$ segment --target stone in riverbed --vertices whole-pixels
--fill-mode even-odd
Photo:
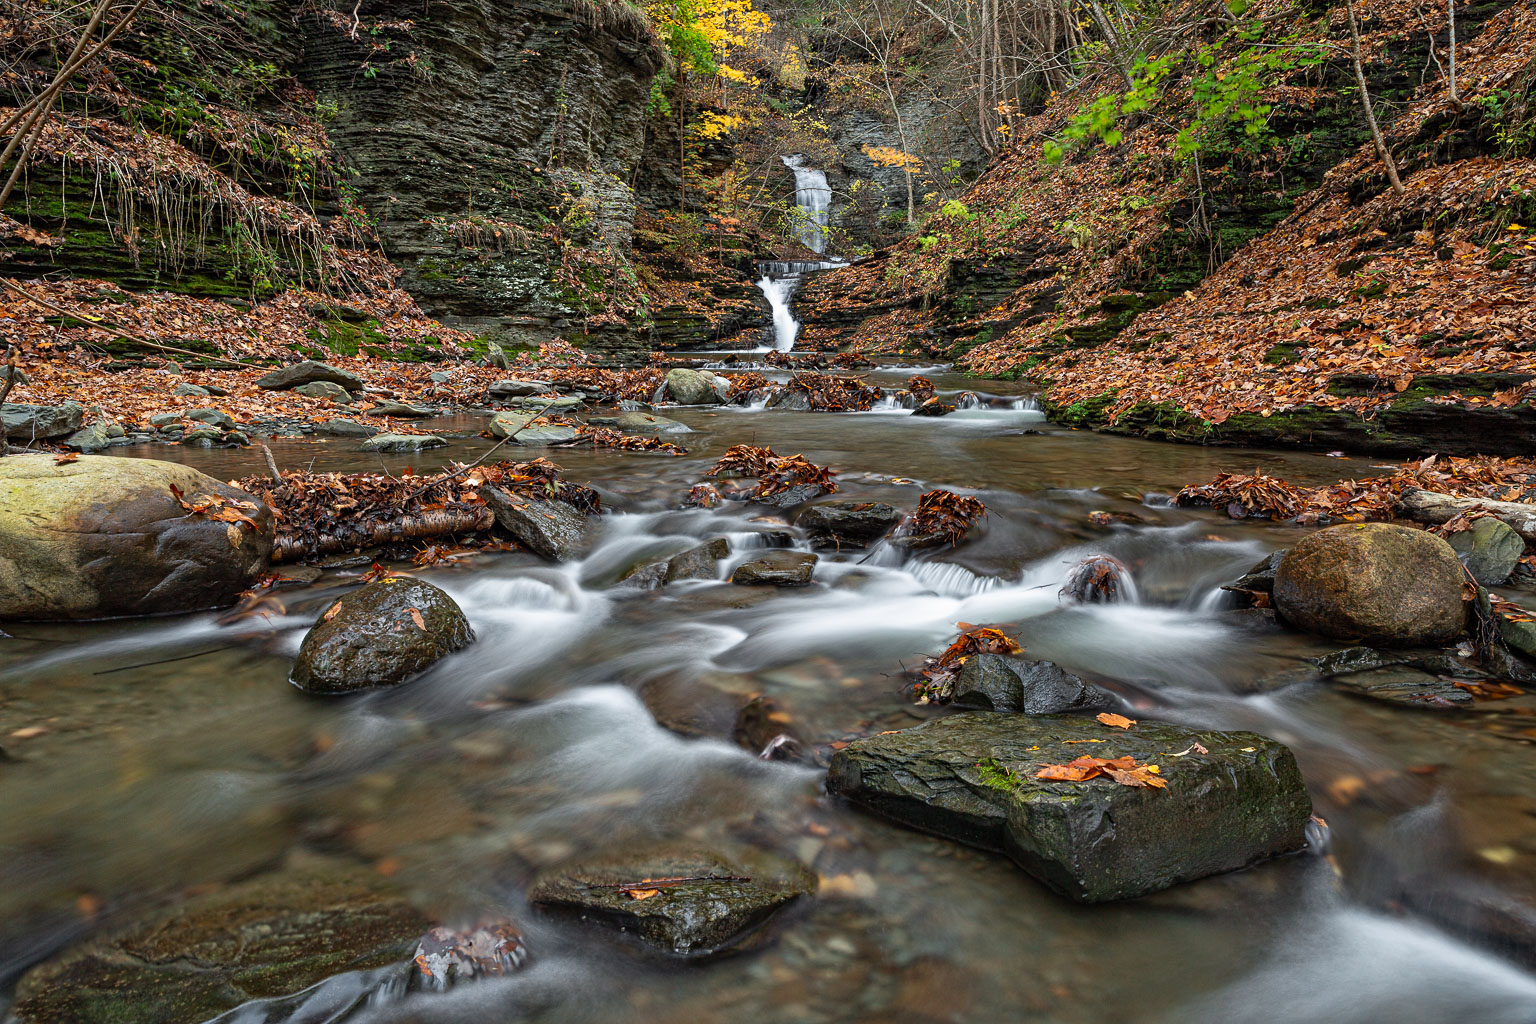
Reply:
[[[727,538],[718,537],[667,558],[632,566],[619,577],[620,582],[639,589],[652,590],[666,584],[689,579],[715,579],[718,572],[718,560],[729,555],[730,547]]]
[[[86,453],[94,453],[109,447],[111,443],[110,424],[99,422],[82,427],[61,442],[62,446]]]
[[[6,403],[0,406],[0,430],[6,439],[23,441],[46,440],[67,436],[80,428],[84,414],[84,407],[74,402],[66,402],[56,406],[21,403]]]
[[[303,640],[290,680],[305,692],[330,694],[397,685],[422,672],[444,656],[468,646],[475,637],[463,612],[444,591],[424,581],[402,576],[387,577],[350,592],[328,607]]]
[[[326,421],[317,427],[317,432],[333,436],[350,437],[372,437],[377,432],[375,428],[350,419],[339,418]]]
[[[433,991],[445,991],[456,983],[480,977],[508,974],[520,969],[529,958],[521,933],[509,922],[498,922],[460,930],[443,927],[433,927],[420,940],[413,958],[415,969],[413,980],[417,987]]]
[[[904,825],[1005,854],[1050,888],[1077,901],[1090,903],[1132,898],[1300,848],[1311,805],[1293,755],[1285,746],[1252,733],[1195,731],[1145,720],[1129,730],[1110,729],[1088,717],[1007,715],[973,712],[953,715],[898,732],[860,739],[833,755],[827,789]],[[1034,778],[1044,764],[1065,764],[1085,754],[1101,758],[1134,757],[1139,764],[1157,764],[1167,789],[1127,787],[1102,777],[1083,782],[1056,782]]]
[[[943,402],[935,396],[926,400],[913,409],[911,415],[919,417],[940,417],[955,413],[957,406]]]
[[[227,413],[221,410],[209,407],[191,409],[182,415],[186,419],[204,423],[222,430],[230,430],[236,427],[236,421]]]
[[[539,877],[529,891],[530,902],[543,909],[575,914],[633,936],[656,949],[681,957],[702,958],[766,939],[763,925],[778,911],[814,890],[814,877],[798,865],[760,852],[730,858],[711,852],[691,850],[659,850],[615,855]],[[685,879],[677,882],[647,885],[646,880]]]
[[[584,514],[566,502],[529,498],[491,485],[481,488],[481,494],[500,527],[540,556],[555,561],[569,561],[584,555],[587,545],[587,520]]]
[[[1524,553],[1525,542],[1513,528],[1498,519],[1487,517],[1475,520],[1470,529],[1450,534],[1447,541],[1476,581],[1483,586],[1495,586],[1505,582],[1518,564]]]
[[[1281,549],[1268,555],[1231,584],[1224,585],[1221,589],[1226,591],[1251,595],[1256,593],[1273,594],[1275,578],[1280,564],[1286,553],[1286,549]]]
[[[362,442],[359,446],[358,451],[402,453],[414,453],[429,449],[447,446],[448,442],[442,437],[432,434],[414,434],[380,433]]]
[[[592,417],[587,421],[593,426],[612,427],[628,433],[690,433],[691,428],[677,420],[640,411],[627,411],[612,417]]]
[[[812,553],[790,550],[771,551],[762,557],[747,561],[736,567],[731,576],[731,582],[738,585],[792,587],[811,584],[818,556]]]
[[[184,465],[153,460],[89,455],[60,466],[50,454],[0,458],[0,619],[83,619],[184,612],[228,605],[264,573],[274,536],[271,510],[251,496]],[[174,484],[189,503],[211,497],[248,515],[257,529],[202,515],[189,515],[170,490]]]
[[[816,539],[825,542],[858,546],[864,545],[885,535],[902,519],[902,513],[890,505],[878,502],[833,501],[809,505],[800,510],[794,521],[796,525],[806,530]]]
[[[579,435],[578,429],[568,424],[556,423],[531,424],[517,431],[514,440],[518,444],[528,446],[546,446],[566,443],[575,440]]]
[[[1329,527],[1311,534],[1289,550],[1277,570],[1273,594],[1275,608],[1283,620],[1308,632],[1380,646],[1412,646],[1445,643],[1464,632],[1467,612],[1463,594],[1464,570],[1450,546],[1434,534],[1393,524],[1367,523]]]
[[[505,400],[505,404],[513,410],[530,411],[540,415],[557,415],[577,413],[584,408],[584,404],[580,398],[572,396],[553,397],[549,396],[533,396],[531,397],[516,397]]]
[[[664,385],[667,395],[675,402],[681,405],[719,404],[728,396],[730,387],[729,380],[708,372],[682,368],[675,368],[667,372]]]
[[[329,400],[336,403],[342,403],[350,401],[351,393],[341,385],[330,381],[314,381],[291,389],[296,393],[319,399]]]
[[[1113,706],[1115,702],[1112,696],[1048,661],[1033,661],[994,654],[982,654],[968,658],[955,678],[952,701],[957,706],[1004,712],[1019,712],[1030,715],[1046,715],[1085,710],[1099,710]]]
[[[498,380],[489,385],[488,394],[492,399],[547,394],[553,390],[553,386],[550,382],[541,380]]]
[[[365,411],[369,416],[400,418],[425,418],[439,415],[439,410],[430,407],[414,405],[389,399],[383,399]]]
[[[360,391],[364,386],[363,380],[357,375],[326,363],[312,360],[307,360],[274,370],[261,377],[255,382],[258,387],[268,390],[287,390],[318,381],[327,381],[341,386],[349,391]]]
[[[203,895],[129,926],[114,937],[89,943],[31,970],[19,983],[14,1014],[19,1024],[119,1024],[124,1021],[197,1024],[254,999],[281,999],[328,978],[348,972],[378,972],[357,977],[383,984],[385,974],[402,984],[408,977],[408,957],[429,922],[372,871],[326,867],[259,877]]]

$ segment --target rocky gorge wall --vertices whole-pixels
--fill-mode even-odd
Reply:
[[[372,75],[359,70],[376,41],[366,34],[356,41],[317,14],[306,15],[300,77],[338,111],[329,126],[390,258],[402,271],[401,283],[432,316],[506,344],[533,345],[557,336],[594,345],[606,356],[639,355],[639,337],[632,323],[596,320],[612,283],[601,270],[566,261],[570,247],[603,245],[625,254],[630,248],[635,202],[631,184],[642,158],[646,106],[652,77],[662,65],[661,49],[642,13],[624,5],[494,0],[444,0],[427,8],[397,0],[368,8],[365,19],[412,23],[409,31],[390,30],[391,58]]]

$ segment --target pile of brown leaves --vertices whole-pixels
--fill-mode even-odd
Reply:
[[[811,410],[836,412],[857,411],[866,411],[885,396],[882,389],[865,383],[859,378],[807,372],[798,373],[784,386],[786,391],[806,394]]]
[[[1178,492],[1175,501],[1180,505],[1205,505],[1225,509],[1232,518],[1266,516],[1278,520],[1292,519],[1303,524],[1331,521],[1391,520],[1397,497],[1412,487],[1459,497],[1477,497],[1509,501],[1524,501],[1536,491],[1536,459],[1479,457],[1465,458],[1430,458],[1401,464],[1389,475],[1314,487],[1301,487],[1257,470],[1251,475],[1223,473],[1204,485],[1187,486]]]
[[[562,501],[589,515],[602,511],[597,491],[562,480],[559,467],[542,458],[524,463],[500,462],[465,470],[463,466],[425,479],[409,474],[396,477],[380,473],[331,473],[283,472],[281,484],[266,474],[236,480],[234,484],[271,507],[278,526],[272,561],[294,561],[361,547],[398,543],[448,534],[486,533],[494,522],[480,490],[486,483],[536,499]],[[493,543],[488,534],[475,541],[476,546]]]
[[[585,427],[582,432],[582,437],[592,443],[594,447],[627,450],[653,452],[676,456],[687,455],[686,449],[674,443],[663,441],[658,438],[630,435],[626,435],[615,429],[596,427]]]
[[[954,547],[964,540],[974,522],[987,513],[984,503],[974,496],[962,496],[943,489],[936,489],[924,493],[920,496],[917,509],[908,516],[897,529],[897,535],[914,537],[941,536]]]
[[[770,448],[739,444],[730,448],[705,475],[716,476],[725,473],[758,478],[758,485],[743,494],[730,496],[754,500],[767,498],[793,488],[816,486],[825,494],[836,493],[835,471],[814,465],[799,454],[791,456],[778,456]]]
[[[966,661],[975,655],[984,654],[1015,655],[1025,651],[1015,639],[994,628],[962,622],[957,624],[960,634],[939,656],[927,658],[920,672],[922,679],[915,687],[916,702],[920,704],[933,703],[948,703],[952,697],[955,678]]]
[[[1151,764],[1140,764],[1130,755],[1113,759],[1097,758],[1085,755],[1063,765],[1043,765],[1034,777],[1042,780],[1079,782],[1101,777],[1107,777],[1122,785],[1133,787],[1166,789],[1167,783],[1160,775],[1159,766]]]

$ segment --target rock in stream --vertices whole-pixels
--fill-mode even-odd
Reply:
[[[1285,746],[1252,733],[1199,731],[1145,721],[1128,730],[1111,729],[1090,718],[968,712],[937,719],[911,729],[860,739],[833,755],[827,789],[902,824],[1006,855],[1054,891],[1085,904],[1132,898],[1300,848],[1311,805],[1292,753]],[[1035,779],[1042,765],[1068,763],[1084,754],[1101,758],[1134,757],[1139,764],[1157,764],[1167,789],[1129,787],[1101,777],[1079,783]]]
[[[402,683],[448,654],[470,645],[475,636],[463,612],[445,592],[429,583],[409,577],[386,577],[346,594],[330,607],[304,637],[292,674],[292,683],[310,693],[335,694]]]

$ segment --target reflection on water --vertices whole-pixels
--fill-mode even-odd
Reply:
[[[983,394],[981,404],[945,419],[687,409],[689,458],[574,451],[550,453],[575,478],[593,481],[618,509],[581,563],[552,567],[524,554],[487,554],[422,573],[461,603],[480,639],[407,687],[340,700],[308,699],[285,682],[304,629],[361,570],[333,569],[309,588],[280,593],[285,610],[220,626],[213,616],[89,625],[25,625],[0,644],[0,740],[19,760],[0,764],[0,976],[7,979],[81,934],[93,912],[132,917],[203,886],[277,870],[302,853],[386,868],[430,914],[452,920],[512,914],[536,957],[526,972],[428,997],[400,995],[369,976],[347,975],[280,1006],[247,1007],[236,1020],[328,1019],[410,1021],[1083,1021],[1533,1021],[1536,985],[1525,972],[1416,916],[1480,894],[1510,907],[1535,903],[1533,819],[1509,813],[1536,793],[1536,761],[1525,747],[1454,719],[1374,705],[1283,674],[1317,647],[1223,610],[1217,587],[1296,535],[1291,529],[1172,508],[1155,496],[1223,469],[1263,468],[1307,481],[1360,471],[1335,459],[1154,445],[1051,427],[1012,394]],[[730,715],[755,694],[771,696],[812,749],[853,734],[908,726],[939,712],[907,703],[904,672],[944,646],[960,621],[1003,625],[1036,656],[1106,681],[1138,714],[1265,732],[1294,746],[1329,828],[1331,857],[1301,855],[1123,905],[1083,908],[1056,899],[1003,860],[875,821],[823,796],[819,767],[762,761],[730,741]],[[753,844],[799,860],[821,876],[821,892],[763,952],[678,971],[578,925],[533,915],[521,895],[533,872],[606,848],[660,838]],[[971,543],[910,558],[888,548],[823,553],[812,587],[786,591],[732,586],[723,577],[787,524],[775,509],[677,510],[682,494],[728,445],[763,443],[842,470],[843,496],[910,507],[930,485],[974,489],[990,509]],[[325,469],[429,469],[485,450],[467,437],[429,456],[358,456],[346,442],[276,441],[279,462]],[[627,568],[718,535],[732,542],[720,576],[648,592],[613,586]],[[1102,553],[1131,568],[1135,594],[1119,604],[1072,605],[1059,593],[1073,566]],[[182,458],[226,479],[261,469],[252,453],[153,448],[130,454]],[[726,707],[725,728],[687,736],[658,724],[657,692],[701,715]],[[1091,526],[1094,510],[1130,513],[1131,525]],[[4,738],[31,726],[46,730],[21,742]],[[934,373],[950,394],[968,382]],[[892,387],[910,370],[872,375]]]

